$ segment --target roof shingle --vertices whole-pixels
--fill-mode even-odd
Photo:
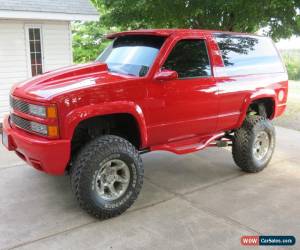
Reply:
[[[97,15],[98,13],[92,4],[89,0],[62,0],[64,1],[58,0],[0,0],[0,10],[17,11],[43,12],[72,14],[93,15]]]

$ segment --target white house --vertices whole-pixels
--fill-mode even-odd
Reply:
[[[88,21],[99,20],[99,14],[88,0],[0,0],[0,122],[9,109],[9,90],[14,83],[21,81],[46,71],[72,64],[72,44],[70,23],[75,20]]]

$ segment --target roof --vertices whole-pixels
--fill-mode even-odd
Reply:
[[[254,34],[240,33],[236,32],[232,32],[216,30],[193,29],[192,29],[142,29],[138,30],[135,30],[120,32],[107,35],[107,38],[112,39],[120,36],[131,35],[147,35],[162,36],[167,37],[172,35],[173,34],[195,34],[200,33],[205,34],[218,33],[227,34],[246,35],[252,35]]]
[[[139,30],[133,30],[120,32],[109,34],[108,33],[107,38],[112,39],[116,37],[128,35],[148,35],[161,36],[165,36],[165,37],[169,36],[175,32],[180,30],[172,29],[141,29]]]
[[[26,17],[26,13],[33,13],[33,19],[35,19],[36,14],[39,13],[39,19],[52,19],[48,18],[50,14],[54,15],[67,18],[67,20],[82,20],[81,16],[93,19],[99,18],[99,14],[95,8],[89,0],[33,0],[0,0],[0,18],[9,18],[9,13],[12,17],[18,18],[18,17],[27,19]],[[19,15],[12,15],[13,12]],[[47,13],[47,15],[44,14]]]

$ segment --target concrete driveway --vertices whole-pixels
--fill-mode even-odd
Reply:
[[[240,240],[241,235],[293,235],[300,241],[300,132],[277,127],[277,148],[271,164],[263,172],[256,174],[245,174],[238,169],[233,162],[230,151],[226,149],[210,148],[197,153],[181,156],[163,152],[150,153],[143,156],[145,168],[145,183],[138,200],[132,208],[121,216],[105,221],[98,221],[83,212],[77,205],[71,193],[68,176],[52,177],[34,170],[0,147],[0,249],[131,249],[241,249]],[[299,244],[293,248],[299,248]]]

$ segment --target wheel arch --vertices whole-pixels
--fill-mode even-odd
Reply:
[[[275,91],[270,89],[264,89],[259,91],[258,91],[247,97],[244,102],[241,109],[241,115],[238,121],[238,126],[236,127],[240,127],[245,119],[250,109],[251,105],[256,105],[263,104],[266,108],[267,118],[271,120],[273,119],[276,113],[277,100]]]
[[[63,122],[65,129],[64,133],[66,138],[72,139],[74,135],[76,129],[81,123],[97,117],[104,117],[111,116],[126,115],[134,120],[137,126],[138,131],[140,139],[140,143],[139,147],[143,148],[147,145],[148,139],[145,119],[142,110],[139,105],[133,103],[125,102],[115,102],[115,103],[91,105],[78,108],[74,110],[65,117],[65,121]]]

